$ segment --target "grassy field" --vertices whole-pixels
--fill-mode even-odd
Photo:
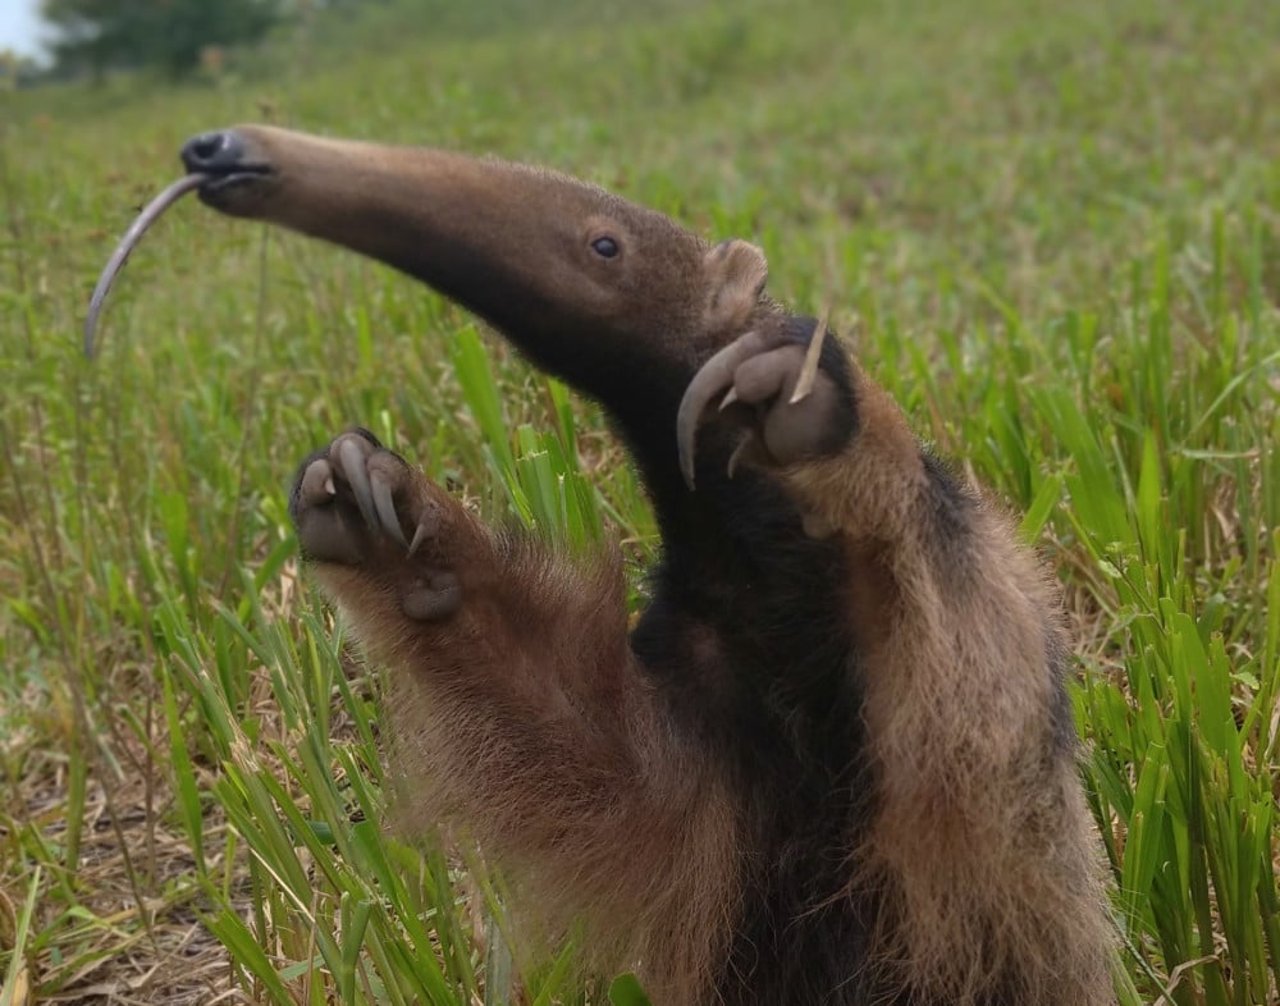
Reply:
[[[179,142],[197,130],[260,118],[330,133],[489,151],[566,168],[672,214],[713,237],[748,236],[767,250],[774,295],[849,332],[869,370],[901,400],[922,436],[1026,515],[1022,527],[1060,574],[1077,643],[1075,710],[1088,746],[1084,770],[1112,872],[1124,1002],[1219,1006],[1280,1002],[1280,937],[1275,810],[1280,773],[1280,471],[1273,448],[1280,433],[1280,6],[1267,1],[890,0],[563,5],[551,11],[494,1],[413,15],[377,4],[354,23],[321,19],[276,42],[220,80],[178,90],[121,80],[105,86],[0,96],[0,1001],[375,1003],[605,1002],[606,992],[572,989],[571,949],[527,972],[517,997],[495,889],[457,852],[423,851],[390,835],[378,740],[378,678],[351,658],[340,627],[300,575],[283,495],[299,458],[356,421],[476,499],[485,512],[572,536],[621,535],[637,574],[656,549],[647,503],[595,410],[519,362],[456,309],[387,270],[315,244],[220,219],[190,201],[169,214],[135,256],[109,306],[100,359],[79,356],[79,323],[97,271],[138,206],[176,173]]]

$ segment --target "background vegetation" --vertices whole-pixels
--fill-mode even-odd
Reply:
[[[258,40],[284,16],[281,0],[219,0],[215,4],[197,0],[41,0],[40,14],[53,33],[54,75],[65,76],[87,69],[98,81],[109,68],[158,67],[174,77],[192,73],[204,59],[216,61],[219,47]]]
[[[300,578],[283,496],[297,459],[347,425],[361,421],[496,517],[523,520],[557,535],[620,534],[638,571],[656,547],[645,499],[596,411],[523,365],[455,308],[384,269],[318,245],[214,217],[192,201],[170,213],[135,256],[109,308],[103,353],[92,365],[79,357],[79,324],[97,269],[139,205],[177,172],[177,146],[194,131],[254,118],[355,136],[491,151],[566,168],[670,213],[713,237],[750,236],[769,253],[772,292],[803,311],[833,304],[833,321],[932,441],[1025,515],[1022,527],[1060,574],[1079,653],[1075,708],[1089,748],[1084,770],[1113,875],[1123,1002],[1221,1006],[1280,1001],[1280,923],[1275,880],[1280,661],[1280,474],[1273,449],[1280,431],[1280,227],[1280,7],[1267,1],[862,0],[523,4],[487,1],[431,7],[380,4],[313,17],[194,88],[160,91],[141,78],[0,96],[0,1004],[57,996],[76,1001],[549,1003],[593,996],[570,988],[570,952],[526,973],[517,999],[495,888],[459,852],[423,852],[390,836],[378,741],[378,678],[349,657],[341,628]]]

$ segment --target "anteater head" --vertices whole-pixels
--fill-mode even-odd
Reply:
[[[228,215],[264,220],[351,248],[412,275],[489,321],[539,363],[611,406],[641,375],[669,375],[673,388],[681,387],[698,363],[769,310],[761,294],[767,270],[761,251],[743,240],[710,245],[661,214],[630,203],[595,186],[549,171],[432,149],[397,147],[330,139],[264,126],[240,126],[196,136],[183,147],[182,158],[189,171],[206,176],[198,191],[204,203]]]

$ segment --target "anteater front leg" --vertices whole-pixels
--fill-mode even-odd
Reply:
[[[1063,679],[1065,648],[1058,622],[1056,593],[999,510],[924,452],[892,399],[849,360],[810,353],[793,341],[749,334],[713,357],[694,379],[683,403],[680,448],[687,476],[693,456],[693,430],[699,423],[737,426],[746,448],[745,462],[770,471],[798,504],[806,533],[842,548],[852,575],[842,598],[859,655],[867,744],[878,782],[870,831],[860,842],[854,878],[876,885],[886,896],[874,959],[889,973],[891,986],[911,988],[914,1002],[1092,1006],[1111,1001],[1107,971],[1109,943],[1091,828],[1076,772],[1074,731]]]
[[[591,948],[603,968],[662,962],[658,988],[698,988],[725,928],[721,918],[733,878],[733,825],[724,786],[713,764],[678,735],[628,647],[622,577],[616,555],[576,564],[524,536],[492,532],[441,489],[363,430],[343,434],[303,463],[296,480],[290,507],[304,554],[370,654],[391,670],[387,709],[411,823],[452,828],[478,841],[487,857],[503,863],[552,931],[583,919],[592,931]]]

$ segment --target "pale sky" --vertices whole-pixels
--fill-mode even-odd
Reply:
[[[40,48],[40,39],[44,31],[37,14],[39,0],[0,0],[0,50],[12,49],[26,55],[38,55]]]

